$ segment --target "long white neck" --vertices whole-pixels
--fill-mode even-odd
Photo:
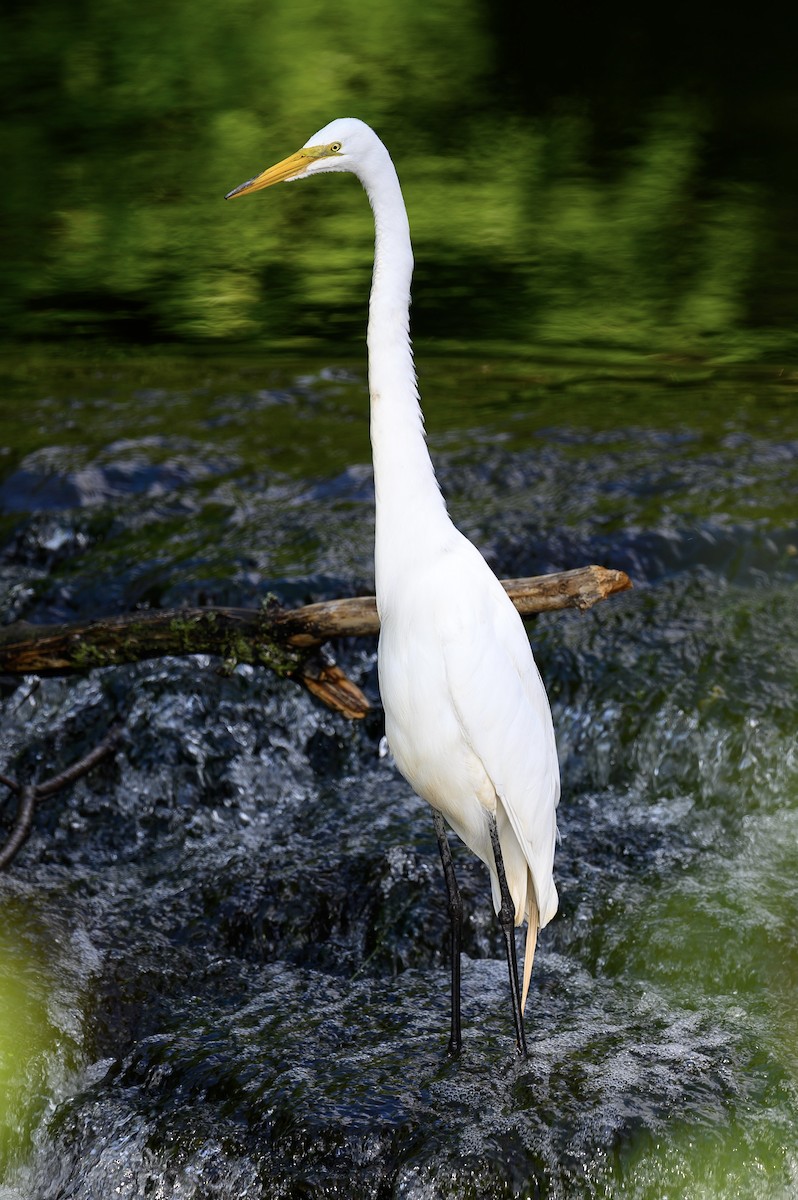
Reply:
[[[375,253],[367,338],[369,358],[370,422],[376,501],[375,570],[378,608],[385,611],[394,576],[403,577],[429,555],[436,554],[453,530],[437,483],[426,443],[409,333],[410,290],[413,262],[408,220],[396,171],[386,151],[377,176],[364,181],[375,218]]]

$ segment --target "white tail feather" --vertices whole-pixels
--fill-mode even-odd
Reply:
[[[528,923],[524,958],[522,996],[521,1006],[524,1013],[529,987],[539,925],[539,912],[535,896],[533,881],[530,872],[528,880]]]

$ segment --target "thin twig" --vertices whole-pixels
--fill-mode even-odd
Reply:
[[[4,775],[0,775],[0,782],[19,798],[11,832],[0,850],[0,871],[5,870],[15,857],[30,834],[37,801],[48,797],[86,774],[105,757],[113,752],[122,735],[124,726],[118,721],[113,724],[100,742],[82,758],[42,783],[22,785]]]
[[[14,858],[28,837],[31,829],[35,806],[36,796],[36,788],[30,784],[18,790],[20,794],[20,799],[18,804],[13,827],[0,852],[0,870],[4,870]]]
[[[124,729],[123,723],[117,721],[110,728],[102,740],[82,758],[69,766],[59,773],[35,787],[37,799],[42,799],[50,796],[59,790],[86,774],[105,757],[112,753],[120,739]]]

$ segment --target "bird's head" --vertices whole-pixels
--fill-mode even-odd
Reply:
[[[384,150],[377,136],[369,126],[355,118],[340,118],[331,122],[311,137],[300,150],[237,187],[226,195],[227,199],[253,192],[280,182],[290,182],[323,172],[338,171],[353,172],[362,178],[370,159]]]

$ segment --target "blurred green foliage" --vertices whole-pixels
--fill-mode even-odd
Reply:
[[[29,934],[13,903],[4,902],[0,910],[0,1067],[0,1176],[13,1163],[29,1152],[32,1132],[38,1123],[47,1101],[47,1076],[50,1069],[50,1059],[55,1055],[57,1038],[48,1018],[48,975],[42,963],[30,952]]]
[[[287,342],[298,338],[337,343],[362,339],[371,255],[371,217],[355,180],[325,180],[225,205],[224,192],[297,147],[333,116],[357,115],[373,124],[388,143],[402,177],[416,248],[415,331],[456,346],[468,341],[510,342],[520,348],[547,343],[748,357],[797,345],[788,304],[757,305],[773,274],[774,227],[786,219],[783,195],[747,164],[744,149],[720,161],[725,95],[700,95],[680,79],[651,96],[630,66],[626,119],[603,120],[599,101],[609,85],[597,78],[593,97],[580,94],[575,79],[550,80],[545,97],[524,95],[507,62],[513,30],[507,2],[494,9],[479,0],[394,3],[356,0],[229,0],[154,2],[35,0],[0,20],[5,118],[0,134],[7,169],[1,204],[6,246],[0,265],[3,327],[11,337],[54,338],[87,334],[142,340]]]

